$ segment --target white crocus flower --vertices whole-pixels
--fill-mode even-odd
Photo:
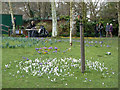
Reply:
[[[19,71],[18,69],[17,74],[21,72]]]
[[[10,68],[9,67],[8,63],[7,65],[5,65],[6,68]]]

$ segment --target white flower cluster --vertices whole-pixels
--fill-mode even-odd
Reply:
[[[21,74],[26,73],[33,76],[39,76],[37,77],[48,76],[46,77],[52,81],[50,82],[57,82],[55,81],[59,78],[56,77],[61,77],[61,80],[65,80],[65,77],[75,77],[75,79],[77,79],[79,78],[75,76],[76,72],[75,68],[76,69],[79,71],[82,71],[80,70],[81,68],[81,59],[69,58],[60,58],[62,59],[54,58],[45,59],[43,60],[42,58],[38,59],[38,58],[34,60],[23,60],[19,62],[15,62],[16,64],[17,71],[16,72],[17,75]],[[93,70],[101,72],[101,76],[104,77],[109,74],[108,72],[108,68],[104,66],[104,63],[101,63],[97,61],[93,62],[88,60],[86,60],[86,64],[85,64],[87,72],[88,70],[91,71]],[[8,64],[4,66],[7,67],[5,68],[9,68],[11,66]],[[114,72],[111,73],[114,74]],[[91,83],[91,80],[90,81]]]
[[[87,69],[92,70],[101,71],[102,72],[107,70],[108,68],[104,66],[104,63],[101,63],[97,61],[93,62],[86,60],[86,65]]]
[[[70,74],[72,67],[75,68],[79,68],[80,70],[80,59],[78,60],[74,58],[66,58],[62,59],[64,58],[59,59],[55,58],[54,59],[50,58],[52,59],[48,59],[44,60],[40,59],[36,58],[38,59],[32,60],[20,61],[18,65],[15,66],[20,69],[20,72],[18,70],[17,73],[18,73],[25,71],[27,73],[33,76],[42,76],[47,74],[48,75],[53,74],[51,75],[60,76],[68,76],[66,75],[70,76],[74,76],[71,72]],[[50,78],[49,76],[48,78]]]

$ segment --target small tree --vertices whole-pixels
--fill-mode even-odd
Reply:
[[[15,25],[13,13],[12,3],[9,1],[9,5],[11,16],[13,28],[13,35],[15,35]]]
[[[72,47],[72,36],[73,24],[73,18],[72,15],[73,17],[73,12],[72,8],[73,4],[73,1],[71,1],[70,4],[70,44]]]
[[[56,11],[56,7],[55,0],[54,0],[51,2],[52,14],[52,37],[56,37],[57,35],[57,20]]]

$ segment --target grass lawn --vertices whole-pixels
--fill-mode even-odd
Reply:
[[[37,38],[32,39],[24,38],[14,38],[4,37],[2,43],[3,43],[2,50],[2,88],[117,88],[118,86],[118,38],[106,38],[88,39],[90,38],[85,39],[85,51],[86,69],[85,74],[81,73],[80,64],[79,60],[81,56],[80,53],[80,43],[78,38],[74,38],[73,40],[73,44],[72,48],[69,44],[69,39],[63,38],[56,38],[58,39],[52,38],[53,39],[47,38],[41,38],[37,39]],[[41,76],[35,75],[35,76],[29,72],[27,73],[23,70],[24,71],[20,71],[19,62],[23,61],[24,63],[24,67],[29,64],[25,64],[26,58],[33,61],[37,58],[43,60],[47,63],[47,60],[57,58],[57,60],[55,64],[53,61],[53,66],[57,66],[58,65],[59,69],[62,68],[60,65],[66,66],[68,65],[68,69],[65,67],[66,71],[63,70],[62,75],[60,76],[55,75],[46,73]],[[68,61],[67,64],[64,65],[64,63],[63,63],[59,65],[61,58],[70,58],[78,60],[77,62]],[[43,47],[54,47],[50,51],[46,48],[47,53],[40,51],[41,54],[38,53],[38,50],[35,50],[35,48],[42,48],[43,50]],[[98,67],[96,71],[94,64],[92,63],[96,61],[100,63],[99,67]],[[105,67],[107,68],[103,71],[99,70],[100,67]],[[111,55],[106,55],[106,52],[111,52]],[[79,66],[69,66],[70,65],[72,65],[72,63],[77,65]],[[92,64],[93,69],[87,67],[91,66]],[[91,61],[90,65],[86,62]],[[4,66],[6,65],[10,65],[10,67]],[[56,51],[54,48],[57,47]],[[22,58],[25,57],[25,60]],[[61,73],[60,71],[57,73]],[[16,72],[19,71],[21,72]],[[104,62],[104,66],[103,65]]]

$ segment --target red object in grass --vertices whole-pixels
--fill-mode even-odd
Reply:
[[[80,19],[80,15],[78,15],[78,21]]]
[[[28,38],[28,36],[25,37]]]

